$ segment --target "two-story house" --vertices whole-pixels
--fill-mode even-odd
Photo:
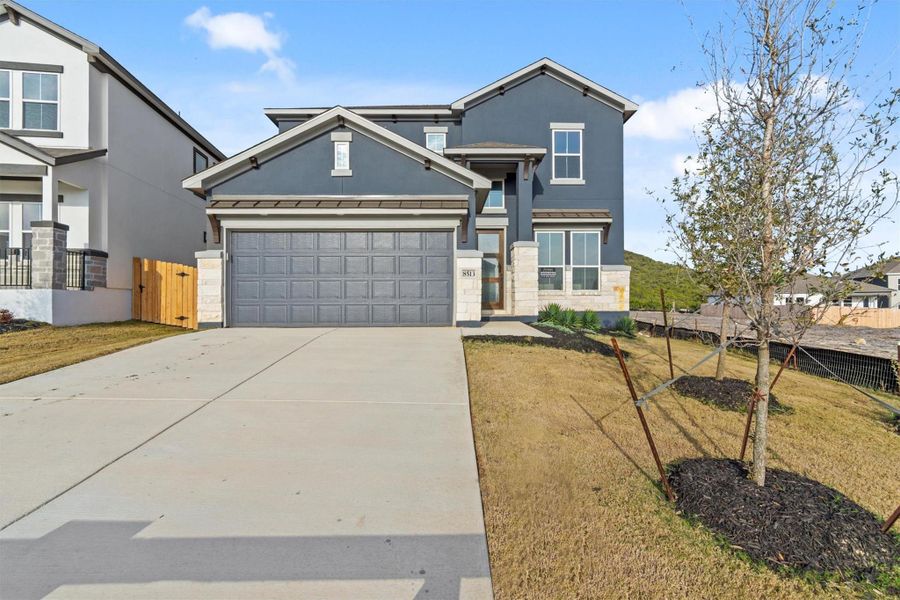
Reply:
[[[278,126],[278,134],[185,180],[184,188],[205,196],[213,234],[209,250],[198,254],[200,270],[200,322],[208,326],[285,326],[446,325],[477,322],[485,318],[534,320],[541,306],[553,302],[581,311],[592,309],[608,322],[626,315],[629,305],[629,268],[623,264],[623,124],[636,112],[636,104],[553,61],[545,58],[449,104],[267,109],[265,114]]]
[[[181,179],[224,158],[223,154],[100,47],[10,0],[0,0],[0,308],[11,309],[16,316],[61,324],[130,319],[133,258],[138,256],[193,264],[195,251],[204,248],[207,228],[205,201],[181,186]]]

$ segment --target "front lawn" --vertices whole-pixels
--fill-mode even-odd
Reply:
[[[45,326],[25,331],[16,331],[0,334],[0,384],[5,383],[122,350],[126,348],[189,331],[182,328],[136,321],[115,322],[66,327]]]
[[[615,358],[551,348],[466,340],[465,345],[478,461],[496,598],[772,598],[841,597],[865,592],[860,585],[821,584],[779,574],[738,556],[701,527],[690,524],[675,513],[657,487],[658,475]],[[900,437],[890,428],[885,414],[851,388],[809,375],[788,370],[775,388],[780,401],[794,409],[792,414],[770,414],[770,466],[799,473],[829,485],[884,519],[897,507],[900,476]],[[691,457],[738,458],[745,415],[720,409],[667,391],[657,396],[646,414],[664,464]],[[664,339],[620,340],[640,394],[668,377]],[[712,349],[695,342],[674,340],[672,345],[676,363],[687,367]],[[749,358],[731,355],[728,376],[751,380],[755,365]],[[715,373],[714,359],[699,369],[702,376]]]

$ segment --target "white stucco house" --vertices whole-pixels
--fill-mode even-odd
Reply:
[[[133,256],[193,264],[195,251],[204,248],[207,226],[204,199],[181,187],[181,180],[222,160],[224,155],[100,47],[16,3],[0,0],[0,306],[21,317],[62,324],[130,319]]]

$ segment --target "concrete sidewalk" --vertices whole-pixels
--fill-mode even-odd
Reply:
[[[39,598],[52,592],[54,598],[331,598],[488,598],[492,595],[468,404],[465,368],[458,330],[446,329],[222,330],[177,336],[0,387],[0,598]]]

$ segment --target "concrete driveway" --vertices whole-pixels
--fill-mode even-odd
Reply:
[[[458,329],[228,329],[173,337],[0,387],[0,598],[367,598],[490,598],[491,592],[487,552],[469,412],[464,361]]]

